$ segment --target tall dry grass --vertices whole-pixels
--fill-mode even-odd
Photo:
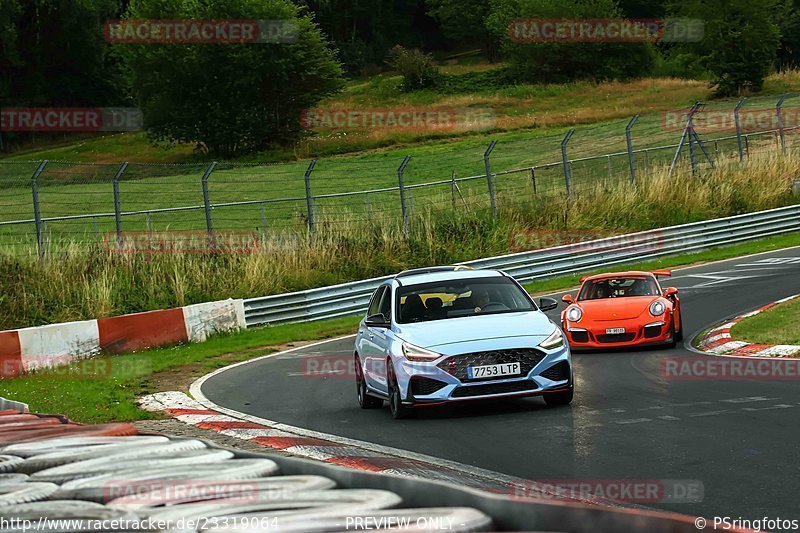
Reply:
[[[624,181],[581,189],[572,198],[526,194],[499,196],[499,217],[493,220],[485,195],[466,196],[465,202],[475,205],[474,209],[452,208],[448,197],[438,206],[416,212],[407,238],[397,218],[374,220],[371,224],[340,220],[333,224],[319,224],[316,236],[297,235],[266,241],[254,253],[217,255],[181,254],[148,255],[115,253],[96,245],[65,243],[53,245],[47,261],[41,264],[35,251],[0,255],[0,330],[170,307],[234,297],[251,297],[292,291],[392,273],[409,267],[457,262],[508,253],[514,235],[530,230],[587,230],[616,233],[661,227],[783,206],[798,200],[791,196],[791,180],[800,175],[800,156],[793,152],[785,156],[773,150],[756,154],[742,167],[733,158],[695,176],[686,171],[670,177],[665,167],[643,172],[637,186]]]

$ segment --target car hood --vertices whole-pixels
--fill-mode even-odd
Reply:
[[[443,346],[503,338],[527,338],[537,344],[546,339],[557,328],[546,315],[537,311],[527,312],[509,313],[481,316],[475,316],[409,324],[401,324],[397,332],[399,338],[420,347],[440,351]]]
[[[640,297],[614,298],[599,300],[590,300],[580,301],[576,304],[582,308],[585,314],[589,319],[597,321],[629,320],[637,318],[649,312],[649,306],[660,297],[654,296],[644,296]]]

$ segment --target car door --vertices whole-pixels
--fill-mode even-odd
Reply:
[[[383,285],[375,291],[369,305],[367,313],[364,319],[361,323],[357,337],[356,348],[359,354],[366,382],[370,388],[375,389],[376,385],[375,377],[376,371],[375,364],[383,357],[382,352],[375,342],[376,337],[375,333],[377,328],[368,327],[365,322],[368,317],[378,314],[380,311],[380,306],[384,296],[388,289],[387,285]]]
[[[388,394],[388,386],[386,360],[389,354],[389,347],[391,339],[391,328],[368,328],[370,333],[370,341],[373,345],[375,350],[374,357],[370,362],[371,382],[371,386],[376,390]],[[378,313],[383,315],[390,324],[392,320],[392,291],[391,287],[387,285],[378,307]]]

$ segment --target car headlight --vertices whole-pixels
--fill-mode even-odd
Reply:
[[[573,322],[579,322],[582,318],[583,313],[581,308],[576,306],[572,306],[567,310],[566,317],[568,321]]]
[[[657,300],[650,305],[650,312],[652,316],[657,317],[663,315],[666,311],[666,306],[661,300]]]
[[[411,361],[422,362],[430,362],[442,357],[442,354],[437,353],[405,342],[402,343],[402,351],[405,358]]]
[[[540,347],[549,350],[562,346],[566,343],[562,332],[557,328],[547,339],[540,344]]]

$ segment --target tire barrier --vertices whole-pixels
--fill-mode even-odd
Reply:
[[[76,520],[66,530],[45,522],[47,531],[99,531],[128,520],[128,530],[140,530],[145,521],[161,521],[177,525],[170,530],[191,531],[257,531],[267,529],[293,533],[317,533],[358,529],[385,529],[387,531],[429,531],[446,529],[451,532],[536,530],[694,532],[694,517],[647,511],[536,501],[523,501],[440,482],[369,473],[296,458],[226,450],[201,440],[139,434],[129,424],[78,425],[62,417],[27,415],[17,410],[0,414],[0,425],[6,425],[8,430],[0,433],[0,498],[0,533],[19,533],[41,518]],[[31,429],[26,423],[35,420],[55,420],[56,425]],[[218,524],[232,524],[228,529],[217,529]],[[99,520],[110,525],[97,526]]]

